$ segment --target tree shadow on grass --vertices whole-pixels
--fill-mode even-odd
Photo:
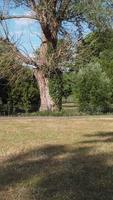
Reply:
[[[86,144],[90,143],[93,143],[102,142],[106,143],[109,142],[107,143],[111,142],[112,144],[113,140],[113,132],[103,132],[105,131],[101,132],[103,131],[93,134],[87,135],[86,133],[85,137],[88,138],[90,138],[90,140],[83,141],[82,143],[88,143]]]
[[[0,200],[9,200],[10,197],[5,199],[2,195],[5,190],[7,195],[8,188],[12,188],[12,193],[11,199],[26,200],[113,200],[113,166],[107,166],[107,160],[110,155],[106,154],[91,155],[90,153],[94,147],[88,147],[72,148],[66,145],[48,145],[40,148],[34,149],[26,153],[15,156],[4,161],[0,166],[0,187],[1,193]],[[15,187],[18,187],[18,193],[21,193],[17,199]],[[23,186],[24,190],[20,190]]]

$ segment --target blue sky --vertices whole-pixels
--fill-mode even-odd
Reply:
[[[41,42],[40,38],[41,34],[41,29],[39,24],[37,21],[28,19],[10,19],[12,20],[7,20],[7,24],[9,31],[10,35],[13,39],[13,41],[18,41],[18,47],[21,51],[29,54],[32,55],[34,50],[35,50],[40,46]],[[17,8],[10,10],[10,15],[30,15],[31,13],[31,11],[26,8],[20,7],[18,8]],[[70,31],[75,30],[75,28],[72,24],[68,23],[64,25],[66,26],[64,27],[68,26],[67,27]],[[90,32],[86,24],[84,24],[84,35],[88,34]],[[3,0],[0,0],[0,7],[3,7]]]
[[[14,41],[18,41],[18,46],[21,50],[26,52],[26,53],[32,54],[34,50],[35,48],[35,50],[40,46],[41,40],[40,41],[41,29],[39,23],[37,21],[28,19],[11,19],[6,21],[9,31],[10,35],[13,39]],[[31,14],[30,10],[25,9],[21,7],[19,8],[13,9],[10,11],[10,15],[21,15],[26,14],[24,15],[29,15]],[[2,6],[2,2],[1,1],[0,6]],[[26,51],[27,49],[27,52]]]

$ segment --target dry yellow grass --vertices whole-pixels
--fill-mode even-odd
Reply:
[[[40,118],[1,118],[0,121],[0,200],[74,200],[113,200],[113,118],[106,117],[58,118]]]

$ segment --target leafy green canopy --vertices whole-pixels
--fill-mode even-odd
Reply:
[[[107,76],[105,72],[103,72],[101,66],[97,63],[91,63],[85,68],[83,68],[79,71],[78,76],[78,97],[80,106],[80,110],[85,112],[94,113],[104,112],[108,112],[110,111],[111,95],[110,80]]]
[[[81,110],[89,111],[94,112],[101,110],[99,111],[112,111],[112,109],[107,109],[109,108],[107,107],[112,108],[113,100],[113,31],[111,30],[106,30],[108,31],[100,32],[95,32],[88,35],[84,40],[78,48],[77,55],[75,61],[75,65],[77,70],[81,72],[78,73],[78,91],[79,95],[78,96]]]
[[[109,27],[110,29],[112,26],[113,9],[113,0],[80,0],[79,3],[79,7],[78,5],[79,12],[81,12],[84,16],[86,20],[87,21],[88,21],[90,26],[94,28],[94,26],[100,29],[100,30],[104,30]]]
[[[12,53],[6,43],[3,42],[5,41],[1,41],[0,44],[0,92],[0,113],[4,113],[9,114],[19,112],[26,112],[31,111],[38,110],[38,109],[40,102],[39,92],[36,84],[33,79],[32,73],[30,69],[28,69],[17,63],[18,62],[14,60],[14,55],[12,58]]]
[[[96,32],[89,34],[80,45],[79,47],[78,45],[77,53],[75,61],[75,66],[79,68],[86,66],[88,63],[98,61],[103,66],[106,73],[110,75],[112,71],[113,55],[113,31],[111,30],[106,30],[108,31],[100,32],[96,31]],[[111,71],[110,69],[111,67]]]

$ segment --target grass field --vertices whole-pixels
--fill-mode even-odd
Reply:
[[[113,117],[103,117],[59,118],[43,118],[1,118],[0,121],[0,200],[113,200]]]

